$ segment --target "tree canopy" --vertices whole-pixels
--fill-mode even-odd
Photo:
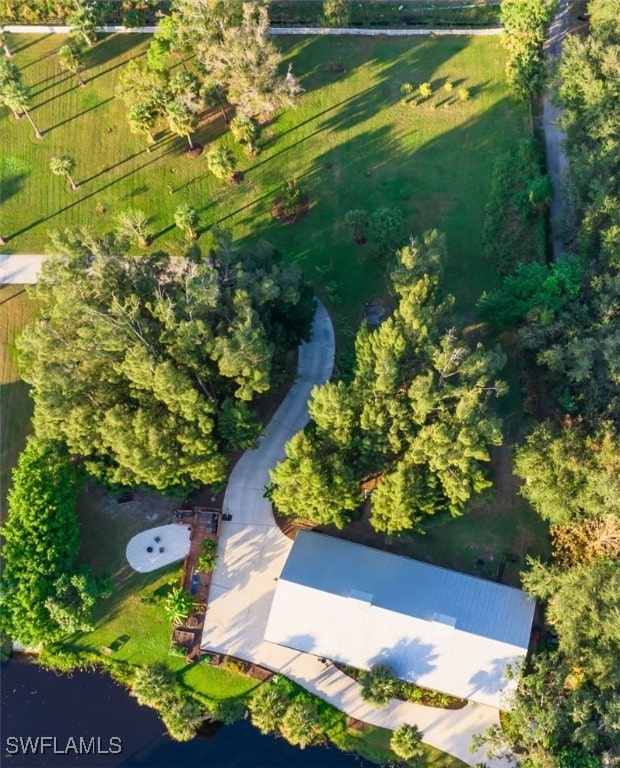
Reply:
[[[8,520],[0,531],[3,540],[3,570],[0,582],[0,626],[9,637],[34,646],[42,642],[51,642],[69,633],[90,629],[91,610],[97,598],[109,592],[108,580],[93,579],[86,570],[76,571],[75,562],[79,548],[79,524],[75,509],[77,497],[83,478],[76,464],[63,446],[54,441],[31,438],[19,458],[8,497]]]
[[[42,307],[39,317],[23,332],[19,344],[23,376],[32,386],[35,403],[34,426],[38,436],[63,440],[71,453],[81,457],[86,471],[106,483],[124,486],[140,484],[163,490],[186,489],[190,484],[217,482],[225,476],[225,451],[250,447],[258,436],[258,423],[250,403],[269,390],[285,352],[307,337],[313,312],[312,294],[295,266],[287,265],[265,242],[252,250],[237,251],[227,233],[215,233],[203,254],[195,247],[184,258],[172,259],[162,251],[136,257],[128,255],[126,243],[110,235],[96,240],[87,231],[67,231],[53,235],[54,257],[49,259],[33,292]]]
[[[371,522],[376,529],[389,535],[416,528],[425,516],[444,509],[458,515],[471,495],[489,486],[481,464],[489,460],[488,445],[501,443],[500,421],[489,411],[490,400],[505,387],[496,377],[506,359],[500,349],[486,350],[481,342],[471,339],[451,325],[449,315],[453,297],[442,295],[441,279],[445,256],[444,238],[436,232],[429,232],[421,240],[414,240],[400,251],[390,277],[398,307],[377,329],[362,326],[355,341],[356,358],[352,381],[328,383],[313,390],[309,407],[312,424],[287,444],[287,459],[272,471],[271,498],[282,513],[302,515],[317,523],[343,525],[361,500],[361,482],[370,480],[373,487]]]

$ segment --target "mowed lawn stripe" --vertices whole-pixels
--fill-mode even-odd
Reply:
[[[219,140],[232,147],[246,176],[237,188],[215,179],[208,170],[205,155],[193,160],[183,156],[185,141],[160,126],[157,145],[147,154],[144,138],[130,133],[124,103],[115,96],[121,69],[130,58],[143,55],[149,38],[129,35],[107,36],[89,54],[85,89],[58,67],[56,52],[66,39],[62,36],[18,37],[15,61],[37,93],[33,116],[47,135],[37,142],[25,121],[16,122],[5,110],[0,118],[7,139],[2,174],[2,227],[11,240],[5,251],[36,252],[45,248],[49,229],[85,224],[100,233],[111,229],[118,213],[132,206],[152,217],[156,245],[180,253],[185,245],[173,222],[174,209],[187,201],[200,210],[200,232],[216,224],[232,229],[237,239],[266,237],[319,281],[319,291],[332,281],[343,312],[352,317],[366,300],[381,290],[385,265],[374,262],[365,248],[355,247],[342,221],[348,209],[398,205],[403,209],[413,232],[437,226],[447,233],[450,254],[449,287],[462,301],[462,309],[467,315],[480,291],[497,280],[481,254],[481,233],[493,157],[527,131],[526,109],[508,99],[503,79],[503,54],[498,39],[454,37],[410,39],[355,38],[277,38],[305,90],[296,109],[285,111],[263,127],[258,158],[247,158],[233,142],[220,113],[207,114],[195,137],[201,144]],[[282,184],[294,177],[310,195],[311,209],[306,219],[290,228],[273,221],[269,203]],[[78,192],[71,192],[67,181],[49,172],[50,158],[65,154],[75,158]],[[415,106],[401,98],[400,85],[431,82],[434,95]],[[458,87],[469,88],[470,101],[458,100]],[[29,169],[17,177],[9,169],[17,164]],[[448,79],[455,87],[451,94],[442,87]]]

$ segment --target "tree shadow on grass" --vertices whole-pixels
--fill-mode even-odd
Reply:
[[[108,103],[115,98],[112,96],[88,108],[72,115],[64,120],[58,123],[53,126],[46,128],[46,133],[49,133],[54,130],[69,123],[78,118]]]
[[[122,180],[127,178],[167,156],[173,154],[174,149],[170,148],[137,168],[135,168],[105,184],[92,192],[75,200],[75,201],[49,215],[42,217],[26,226],[16,232],[9,234],[9,237],[14,238],[35,227],[40,225],[69,210],[113,186]],[[127,159],[117,164],[119,165]]]
[[[100,37],[96,45],[88,51],[87,67],[99,67],[112,60],[127,53],[144,41],[144,35],[134,34],[115,34],[113,33]],[[121,64],[128,63],[124,60]]]
[[[23,186],[23,180],[29,175],[22,172],[21,173],[9,175],[0,174],[0,203],[5,203],[14,196],[20,193]]]

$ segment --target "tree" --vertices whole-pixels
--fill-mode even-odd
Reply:
[[[502,0],[500,8],[500,18],[504,31],[502,42],[508,53],[506,67],[507,80],[515,96],[525,99],[529,99],[542,90],[545,80],[545,71],[542,53],[542,46],[544,39],[545,27],[555,11],[556,4],[555,0]]]
[[[278,687],[272,684],[265,684],[259,688],[257,692],[252,697],[249,702],[252,724],[264,735],[277,732],[279,728],[285,713],[290,704],[290,701],[284,692]]]
[[[222,180],[229,180],[232,178],[236,164],[236,159],[232,151],[227,147],[221,144],[215,144],[209,151],[207,155],[207,161],[209,169],[216,177]]]
[[[564,525],[587,518],[597,518],[609,513],[620,518],[620,455],[618,442],[611,425],[604,425],[595,434],[589,434],[583,429],[575,428],[558,431],[549,422],[538,425],[528,436],[525,444],[517,449],[515,456],[515,471],[524,481],[521,492],[534,507],[542,518],[554,524]]]
[[[138,667],[135,672],[130,691],[131,695],[136,698],[139,704],[156,708],[162,706],[170,700],[176,686],[174,674],[164,662],[156,662],[150,665]]]
[[[184,233],[189,240],[197,240],[197,235],[196,228],[198,224],[198,213],[195,208],[194,208],[188,204],[183,204],[176,209],[174,216],[175,225]]]
[[[79,524],[75,509],[78,493],[84,478],[65,449],[56,442],[30,438],[18,461],[8,499],[8,518],[0,533],[3,538],[3,570],[0,582],[0,629],[10,637],[31,646],[55,641],[76,628],[90,625],[90,611],[97,597],[109,591],[103,581],[94,580],[84,571],[74,571],[79,548]]]
[[[390,741],[390,747],[397,756],[402,759],[408,761],[423,755],[422,736],[423,735],[415,725],[403,724],[393,732]]]
[[[377,663],[363,673],[359,680],[362,698],[374,705],[379,707],[386,706],[397,693],[398,689],[398,681],[390,667],[382,663]]]
[[[425,82],[419,85],[419,90],[420,96],[425,99],[430,97],[433,91],[431,83]]]
[[[148,141],[152,144],[156,142],[152,132],[157,119],[157,115],[152,106],[145,104],[138,104],[129,108],[128,117],[131,132],[138,134],[146,134]]]
[[[8,59],[12,58],[13,54],[8,43],[7,34],[3,26],[0,26],[0,46],[3,50],[4,56]]]
[[[150,220],[143,211],[135,209],[128,209],[117,216],[117,226],[116,231],[119,238],[125,239],[131,243],[135,243],[141,248],[148,248],[152,231],[150,225]]]
[[[202,66],[208,74],[208,80],[225,89],[229,102],[238,105],[239,114],[248,116],[271,115],[280,108],[292,105],[301,88],[290,70],[282,77],[278,73],[281,56],[270,39],[268,11],[266,7],[258,4],[244,3],[242,7],[242,20],[230,20],[215,21],[218,30],[211,33],[209,43],[198,46],[197,53]]]
[[[544,565],[530,558],[528,562],[530,568],[522,577],[524,589],[539,598],[547,600],[547,618],[559,634],[559,650],[572,664],[583,678],[589,680],[600,690],[608,689],[617,690],[620,683],[620,671],[617,662],[620,652],[620,623],[618,619],[618,607],[620,603],[620,561],[603,558],[565,568]]]
[[[294,701],[288,706],[280,724],[280,732],[288,742],[303,749],[307,746],[314,743],[319,739],[321,732],[320,721],[316,705],[310,698],[302,694],[296,697]]]
[[[67,22],[71,28],[72,34],[82,38],[88,47],[92,47],[97,42],[96,33],[96,26],[97,20],[94,8],[90,5],[79,0],[75,0],[77,8],[76,12],[69,17]]]
[[[3,94],[3,90],[7,83],[14,82],[20,79],[20,74],[15,64],[7,59],[0,59],[0,97]]]
[[[219,109],[227,125],[231,122],[226,111],[226,107],[228,104],[226,93],[221,85],[208,81],[202,84],[201,92],[202,98],[206,106],[210,109]]]
[[[356,209],[345,212],[344,222],[351,232],[352,238],[356,244],[362,244],[366,242],[368,236],[369,226],[369,218],[366,211]]]
[[[326,454],[318,441],[312,441],[304,433],[299,433],[286,444],[286,460],[269,472],[273,484],[270,497],[279,512],[283,514],[300,516],[317,524],[332,524],[341,529],[350,518],[352,512],[361,504],[361,495],[351,467],[337,453]]]
[[[281,360],[307,336],[314,313],[312,289],[303,282],[298,267],[284,263],[280,255],[263,242],[253,248],[236,249],[229,235],[213,230],[203,240],[203,257],[196,250],[174,260],[161,251],[136,258],[127,253],[128,241],[109,235],[97,239],[83,229],[54,234],[51,250],[58,255],[47,260],[34,292],[40,305],[40,317],[24,330],[19,341],[22,375],[33,385],[35,431],[65,442],[87,472],[106,484],[125,486],[141,485],[183,493],[194,486],[223,480],[228,451],[244,448],[260,434],[254,401],[270,389]]]
[[[172,590],[166,597],[164,604],[164,610],[167,616],[173,624],[183,624],[192,610],[195,602],[190,594],[180,587]]]
[[[346,27],[349,21],[351,10],[351,4],[350,0],[324,0],[323,5],[323,17],[325,26],[330,27]]]
[[[190,741],[195,738],[197,730],[201,720],[199,707],[188,695],[178,695],[166,701],[165,707],[160,710],[161,716],[171,738],[178,742]]]
[[[75,161],[71,158],[67,156],[60,157],[54,157],[50,162],[50,169],[54,175],[65,176],[69,182],[72,190],[74,191],[79,187],[73,179],[73,175],[75,167]]]
[[[237,143],[245,147],[248,155],[253,156],[258,153],[256,143],[258,135],[258,126],[255,120],[247,116],[241,115],[232,120],[230,124],[231,133]]]
[[[61,68],[75,75],[77,79],[79,86],[83,87],[87,84],[82,77],[80,72],[84,64],[83,48],[80,44],[74,41],[70,41],[59,49],[58,54],[58,58]]]
[[[371,521],[375,528],[390,535],[419,526],[422,516],[445,510],[457,516],[469,498],[490,485],[482,466],[490,460],[488,446],[502,443],[500,423],[489,411],[490,399],[504,391],[504,384],[495,378],[506,358],[498,347],[487,351],[480,342],[474,344],[449,323],[448,314],[453,300],[440,292],[446,244],[436,231],[400,250],[391,274],[392,289],[398,298],[394,313],[373,330],[364,324],[356,336],[353,378],[315,388],[309,406],[311,424],[286,445],[286,459],[270,472],[273,484],[270,494],[280,513],[299,514],[318,524],[344,524],[361,499],[360,490],[363,483],[373,486]]]
[[[485,255],[502,274],[510,273],[521,263],[536,261],[541,263],[545,261],[543,229],[545,220],[545,213],[551,198],[548,176],[542,174],[542,159],[534,140],[522,140],[508,152],[498,155],[494,162],[489,200],[486,206],[483,239]]]
[[[382,208],[375,211],[370,215],[368,227],[368,238],[370,247],[377,257],[392,259],[398,248],[402,247],[406,239],[403,217],[399,208]]]
[[[166,112],[170,129],[175,134],[186,137],[191,151],[195,148],[191,138],[191,134],[196,128],[198,124],[198,120],[196,114],[182,101],[178,99],[174,99],[166,105]]]
[[[22,82],[21,79],[12,80],[4,83],[0,94],[3,102],[10,108],[15,117],[25,114],[31,125],[35,133],[36,139],[43,139],[43,134],[34,122],[30,114],[32,99],[30,89]]]

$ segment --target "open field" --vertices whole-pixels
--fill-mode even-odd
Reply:
[[[18,456],[25,444],[26,436],[29,431],[29,423],[32,412],[32,402],[28,394],[29,388],[19,377],[15,362],[14,341],[16,336],[36,311],[36,304],[28,297],[25,286],[13,285],[2,285],[0,289],[0,521],[4,521],[6,513],[6,496],[10,482],[11,470],[15,466]]]
[[[200,210],[201,233],[214,224],[231,228],[237,239],[265,237],[276,244],[287,257],[301,264],[322,289],[332,282],[331,294],[349,321],[357,321],[361,305],[382,290],[383,265],[374,263],[364,248],[353,245],[342,221],[346,210],[397,205],[403,208],[412,232],[438,226],[446,232],[450,254],[449,289],[457,293],[463,313],[467,315],[480,292],[497,280],[481,254],[481,232],[494,152],[507,148],[526,130],[526,110],[508,99],[503,81],[503,54],[497,38],[368,39],[364,38],[283,38],[278,41],[306,89],[297,109],[286,111],[263,129],[260,156],[250,159],[234,146],[245,179],[238,188],[217,180],[208,172],[205,156],[192,160],[183,156],[184,140],[161,129],[155,149],[147,155],[143,138],[129,133],[123,104],[114,94],[124,61],[143,54],[148,41],[144,36],[106,36],[89,54],[86,89],[76,87],[75,78],[58,70],[55,53],[66,40],[60,35],[14,37],[16,62],[35,95],[33,117],[46,135],[38,142],[26,121],[17,122],[4,110],[1,114],[5,150],[0,165],[3,198],[2,229],[11,240],[5,251],[40,252],[45,246],[48,230],[86,223],[101,233],[112,228],[119,212],[129,207],[142,209],[154,220],[155,246],[179,250],[183,243],[172,222],[176,206],[189,201]],[[310,194],[311,210],[306,219],[290,228],[273,221],[268,208],[279,187],[292,177]],[[65,181],[48,171],[51,156],[68,154],[75,159],[79,191],[72,193]],[[233,146],[220,113],[206,116],[195,138],[204,145],[216,139]],[[399,98],[401,83],[431,82],[436,94],[415,107]],[[441,89],[446,80],[469,88],[473,98],[463,103]]]

